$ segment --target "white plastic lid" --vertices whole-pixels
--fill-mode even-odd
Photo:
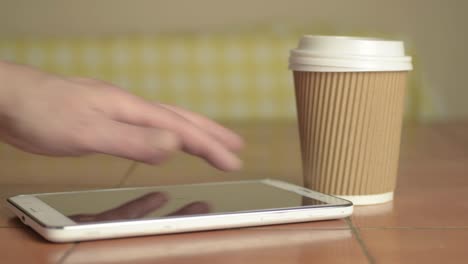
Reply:
[[[289,66],[290,69],[296,71],[338,72],[373,71],[408,71],[412,69],[411,57],[405,55],[404,45],[402,41],[391,41],[382,39],[374,38],[344,37],[340,36],[317,36],[305,35],[301,39],[297,48],[290,51]]]

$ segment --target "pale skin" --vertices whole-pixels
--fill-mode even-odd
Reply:
[[[0,61],[0,140],[26,151],[38,154],[53,156],[78,156],[96,153],[101,153],[152,164],[158,164],[164,161],[177,151],[183,151],[201,157],[218,169],[229,171],[241,169],[242,163],[235,153],[244,146],[242,138],[230,130],[203,116],[176,106],[150,102],[131,94],[120,88],[106,82],[85,78],[71,78],[54,75],[26,66]]]

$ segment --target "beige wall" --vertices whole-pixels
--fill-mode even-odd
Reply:
[[[247,27],[255,24],[286,23],[297,23],[330,28],[334,33],[347,34],[363,33],[368,34],[383,34],[404,39],[413,54],[420,63],[424,90],[434,99],[435,119],[449,118],[454,119],[468,118],[468,90],[463,82],[468,55],[465,49],[468,45],[468,33],[464,25],[468,25],[468,17],[465,13],[468,9],[468,1],[446,0],[396,0],[390,1],[376,0],[292,0],[288,1],[248,0],[224,1],[219,0],[165,1],[135,0],[85,0],[77,1],[43,0],[39,1],[13,0],[0,0],[0,37],[10,35],[53,35],[145,33],[176,31],[222,30],[226,28]]]

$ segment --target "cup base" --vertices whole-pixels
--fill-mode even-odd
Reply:
[[[343,199],[351,201],[355,205],[368,205],[385,203],[393,200],[394,192],[388,192],[386,193],[370,195],[354,195],[348,196],[338,195],[334,195],[336,196]]]

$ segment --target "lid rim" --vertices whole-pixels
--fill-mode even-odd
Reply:
[[[304,35],[300,40],[297,48],[290,51],[289,60],[289,68],[293,70],[298,69],[308,69],[313,72],[317,69],[324,70],[331,68],[352,71],[409,71],[413,69],[412,62],[412,57],[405,55],[404,43],[402,41],[373,38],[344,36]]]
[[[413,62],[411,57],[399,58],[379,58],[357,57],[352,58],[330,57],[309,57],[293,56],[289,58],[289,62],[300,61],[304,62],[309,61],[313,62],[316,61],[325,61],[323,60],[339,62],[342,61],[346,61],[359,63],[360,62],[366,62],[387,63],[409,63]]]
[[[412,60],[412,56],[373,56],[367,55],[367,56],[351,54],[338,54],[326,53],[312,52],[301,50],[300,50],[295,49],[290,51],[290,58],[302,57],[305,58],[316,58],[314,57],[323,58],[339,58],[348,59],[346,58],[353,59],[370,59],[368,60],[375,59],[381,59],[402,60]]]
[[[289,65],[288,69],[292,71],[311,72],[398,72],[403,71],[408,72],[413,70],[413,68],[412,67],[404,68],[405,67],[399,68],[378,68],[380,69],[374,68],[360,68],[346,67],[324,66],[317,66],[301,65],[304,67],[294,67],[294,65]]]

